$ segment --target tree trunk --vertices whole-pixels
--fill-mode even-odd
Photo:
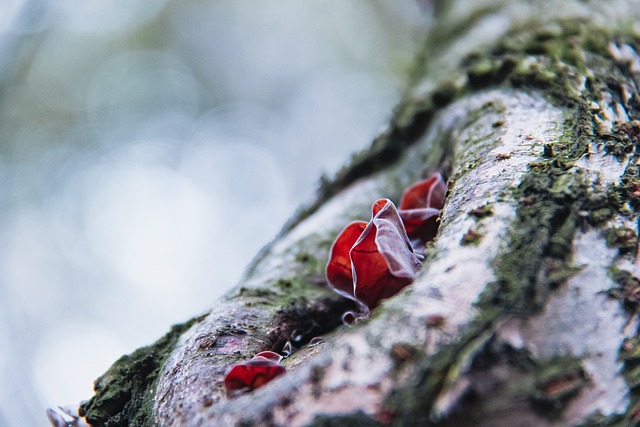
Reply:
[[[431,2],[434,16],[403,102],[398,106],[388,128],[330,182],[324,182],[315,202],[296,214],[277,239],[255,259],[241,283],[205,315],[177,327],[158,342],[121,359],[96,383],[96,396],[81,408],[92,425],[227,426],[378,426],[498,426],[631,425],[640,420],[640,346],[637,314],[640,286],[636,223],[640,201],[639,152],[640,132],[640,42],[638,35],[639,0],[542,1],[454,0]],[[328,289],[323,275],[330,246],[341,229],[352,220],[368,218],[371,203],[382,196],[398,201],[404,187],[434,171],[441,171],[448,179],[448,191],[436,240],[427,247],[425,263],[413,284],[374,310],[372,318],[350,327],[342,325],[340,317],[351,304]],[[231,366],[267,349],[280,353],[288,340],[296,350],[284,362],[287,374],[250,393],[228,399],[221,382]],[[306,345],[317,335],[325,340],[320,345]]]

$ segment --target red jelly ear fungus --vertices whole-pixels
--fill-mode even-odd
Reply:
[[[441,174],[437,173],[432,175],[427,179],[417,182],[405,190],[399,208],[399,213],[404,223],[408,235],[410,239],[423,245],[425,243],[434,239],[438,228],[437,218],[444,205],[444,198],[446,191],[446,185]]]
[[[412,282],[421,265],[419,257],[414,253],[403,224],[395,205],[389,199],[379,199],[372,205],[372,218],[369,223],[355,222],[347,226],[334,242],[327,267],[327,278],[330,285],[339,293],[353,300],[358,304],[360,313],[347,313],[347,316],[366,317],[371,309],[376,307],[382,299],[391,297]]]
[[[286,372],[285,368],[279,363],[282,358],[279,354],[269,351],[264,351],[254,356],[250,361],[244,362],[234,366],[225,377],[224,384],[228,394],[232,396],[241,392],[253,390],[262,386],[270,381]]]
[[[341,232],[333,244],[331,249],[326,271],[327,280],[332,288],[338,293],[355,301],[353,274],[350,253],[352,248],[362,233],[367,228],[367,223],[363,221],[358,221],[350,224]]]

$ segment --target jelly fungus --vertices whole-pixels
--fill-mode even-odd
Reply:
[[[358,314],[348,313],[342,318],[347,321],[353,314],[356,318],[368,316],[371,309],[377,306],[381,300],[392,296],[412,282],[421,265],[420,259],[414,252],[396,207],[389,199],[379,199],[372,205],[372,218],[369,223],[355,222],[348,225],[338,237],[332,246],[326,272],[329,284],[336,292],[355,301],[359,310]]]
[[[434,239],[436,235],[438,226],[437,218],[444,204],[444,198],[446,191],[446,185],[440,173],[437,173],[432,175],[427,179],[415,183],[404,191],[399,208],[399,213],[409,237],[416,247]]]
[[[415,253],[414,248],[424,248],[425,243],[435,238],[438,226],[437,218],[444,204],[446,185],[442,176],[437,173],[424,180],[414,184],[404,191],[399,211],[389,199],[379,199],[372,205],[372,218],[369,222],[357,221],[350,224],[339,234],[331,249],[326,274],[329,285],[338,293],[356,302],[358,309],[358,313],[348,312],[343,315],[343,322],[350,323],[359,318],[365,317],[384,299],[393,296],[413,281],[424,257],[422,253]]]
[[[282,355],[269,351],[264,351],[255,355],[251,360],[235,365],[226,376],[224,380],[224,385],[229,395],[235,394],[256,389],[264,385],[270,381],[286,372],[285,368],[279,363],[282,359]]]

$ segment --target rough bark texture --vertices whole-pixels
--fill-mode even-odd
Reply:
[[[640,347],[637,314],[640,286],[636,223],[640,200],[640,178],[638,174],[640,131],[640,42],[636,20],[640,15],[640,1],[533,1],[461,0],[434,2],[434,17],[404,101],[399,105],[387,130],[332,181],[324,183],[316,201],[296,214],[277,239],[258,256],[237,288],[206,315],[175,329],[161,341],[121,359],[96,384],[97,396],[81,408],[93,425],[226,426],[382,425],[495,426],[634,425],[640,418]],[[332,240],[350,220],[367,218],[372,200],[385,196],[397,201],[405,186],[437,169],[450,178],[437,241],[427,247],[427,260],[414,284],[375,310],[372,318],[349,328],[340,324],[340,315],[350,304],[327,290],[323,271]],[[284,361],[288,373],[256,391],[233,399],[226,398],[221,381],[232,365],[264,350],[280,351],[294,333],[299,350]],[[313,337],[323,335],[324,343],[311,347],[303,346]]]

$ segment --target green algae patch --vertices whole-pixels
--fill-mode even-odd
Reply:
[[[289,306],[300,300],[320,300],[325,298],[334,299],[339,299],[337,294],[335,293],[327,286],[323,270],[322,274],[316,273],[308,275],[310,276],[297,275],[289,277],[282,277],[269,282],[263,286],[241,286],[235,289],[233,293],[227,297],[229,300],[238,299],[242,299],[247,306],[260,306],[268,308],[271,307],[276,308]],[[291,269],[300,269],[297,266]]]
[[[238,296],[248,299],[254,298],[259,299],[263,299],[267,301],[271,301],[277,294],[276,292],[268,288],[263,287],[257,288],[243,287],[238,288]]]
[[[593,135],[593,117],[585,106],[588,100],[582,97],[575,108],[566,116],[563,135],[549,146],[540,160],[530,165],[528,172],[513,195],[517,201],[516,217],[507,236],[506,248],[494,260],[493,265],[496,278],[482,294],[477,304],[488,321],[509,314],[530,314],[540,309],[552,291],[579,270],[572,265],[571,254],[572,244],[576,231],[590,226],[599,227],[619,213],[618,205],[612,204],[607,194],[593,191],[591,183],[583,171],[574,167],[577,160],[588,153],[589,143]]]
[[[155,392],[156,381],[166,359],[173,349],[180,336],[193,325],[203,320],[204,315],[190,320],[182,324],[174,325],[168,333],[153,344],[139,349],[128,355],[123,356],[114,363],[107,372],[97,379],[94,384],[95,396],[81,406],[80,412],[93,427],[147,427],[152,425],[151,414]]]

